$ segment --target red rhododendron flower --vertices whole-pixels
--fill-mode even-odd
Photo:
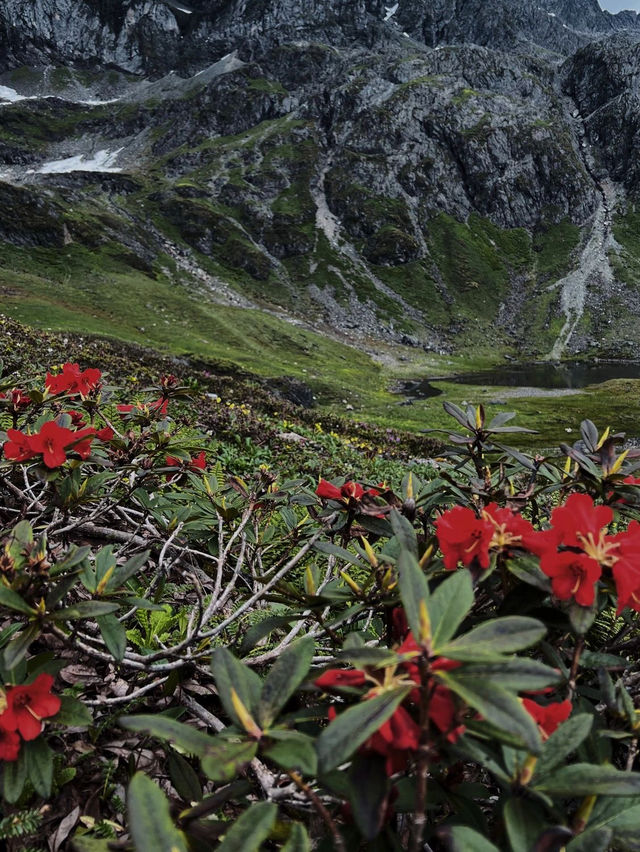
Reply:
[[[570,495],[565,504],[553,510],[551,517],[551,523],[553,531],[557,537],[558,543],[568,547],[579,547],[597,560],[598,546],[604,534],[604,530],[613,518],[613,512],[611,508],[606,506],[595,506],[593,500],[589,495],[575,493]]]
[[[352,501],[359,502],[365,495],[371,497],[376,497],[380,496],[378,491],[373,488],[365,490],[359,483],[352,481],[347,481],[339,488],[321,477],[319,483],[316,489],[316,495],[322,498],[337,501],[347,505]]]
[[[8,441],[4,443],[3,448],[4,455],[6,459],[19,462],[28,460],[34,457],[36,454],[32,449],[29,442],[29,436],[15,429],[7,429]]]
[[[33,452],[42,454],[44,464],[50,468],[58,467],[66,461],[66,454],[65,449],[76,440],[76,433],[69,429],[60,426],[53,421],[47,421],[41,428],[39,433],[28,437],[29,446]]]
[[[164,417],[167,413],[169,399],[161,397],[156,400],[150,403],[149,404],[149,409],[158,413]]]
[[[525,708],[537,723],[540,729],[544,739],[548,738],[558,727],[562,722],[569,718],[572,708],[572,703],[568,699],[562,702],[557,702],[546,705],[541,705],[531,699],[523,698],[522,702]]]
[[[453,694],[445,685],[437,685],[430,695],[428,713],[429,718],[446,737],[449,742],[454,742],[465,732],[465,726],[461,725],[456,725],[456,706]],[[452,663],[455,661],[448,661],[446,662]]]
[[[16,411],[21,408],[27,407],[31,402],[31,398],[22,389],[14,388],[10,390],[8,394],[0,393],[0,399],[6,399],[10,404],[12,409]]]
[[[499,550],[507,552],[513,548],[528,549],[527,545],[535,531],[532,524],[517,513],[508,508],[500,508],[494,503],[490,503],[482,512],[482,518],[493,525],[493,535],[489,546],[491,550]]]
[[[170,456],[165,457],[167,466],[185,466],[187,470],[194,472],[200,471],[206,469],[206,453],[203,451],[196,456],[192,458],[187,462]]]
[[[60,710],[61,702],[59,697],[51,694],[51,690],[54,680],[50,674],[40,674],[32,684],[8,687],[6,695],[7,707],[0,717],[0,726],[9,731],[18,731],[24,740],[34,740],[41,732],[43,719],[57,714]]]
[[[79,430],[74,433],[74,437],[77,443],[74,443],[72,448],[82,459],[86,459],[89,455],[91,450],[91,444],[96,435],[96,430],[92,427],[86,427],[86,428]]]
[[[404,707],[399,706],[393,714],[364,744],[362,748],[366,751],[372,751],[386,758],[385,765],[386,772],[390,776],[406,768],[409,759],[419,746],[421,731],[419,726]]]
[[[52,394],[66,393],[71,394],[79,394],[84,397],[88,396],[91,391],[96,389],[101,379],[101,371],[95,368],[91,368],[81,371],[78,364],[68,362],[63,365],[62,373],[55,376],[47,372],[45,384],[48,391]]]
[[[483,518],[478,518],[471,509],[457,506],[441,514],[436,521],[436,529],[439,545],[443,555],[445,569],[450,570],[455,570],[459,563],[469,565],[476,559],[481,568],[486,569],[489,565],[489,546],[494,534],[494,525]]]
[[[314,681],[315,685],[326,692],[345,687],[360,687],[365,685],[366,679],[365,673],[360,670],[353,670],[331,669],[326,672]]]
[[[78,429],[86,427],[86,423],[83,412],[77,411],[69,411],[65,412],[70,416],[73,429]]]
[[[151,403],[141,404],[143,403],[129,404],[121,404],[117,405],[117,410],[120,414],[125,415],[131,414],[132,412],[145,414],[144,413],[156,412],[163,416],[165,416],[167,412],[169,400],[161,397]]]
[[[553,594],[560,600],[568,600],[572,598],[579,604],[583,606],[591,606],[595,598],[595,586],[601,575],[601,567],[595,560],[583,553],[568,551],[556,553],[549,551],[543,555],[540,561],[540,569],[551,578]]]
[[[629,525],[628,530],[613,537],[617,545],[616,560],[612,567],[612,571],[618,596],[618,615],[627,605],[640,613],[640,523],[634,519]]]
[[[103,442],[108,442],[113,439],[115,434],[112,428],[108,426],[101,429],[97,430],[95,434],[98,439]]]
[[[20,736],[14,731],[9,731],[5,729],[0,724],[0,760],[11,762],[17,760],[20,748]],[[0,715],[0,722],[2,722],[2,718]]]

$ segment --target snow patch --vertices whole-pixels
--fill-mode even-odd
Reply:
[[[101,106],[118,102],[121,98],[115,98],[107,100],[93,99],[90,98],[85,100],[62,97],[54,94],[36,95],[27,96],[19,94],[16,90],[0,84],[0,106],[20,102],[26,100],[41,100],[57,98],[68,103],[90,106]]]
[[[385,7],[386,15],[383,21],[390,21],[397,12],[399,7],[399,3],[395,3],[395,4],[389,7]]]
[[[103,100],[93,99],[85,100],[69,101],[80,105],[95,106],[99,106],[106,105],[119,102],[122,99],[118,98],[112,98],[114,99]]]
[[[9,87],[0,84],[0,101],[3,101],[12,103],[28,99],[25,96],[21,95],[15,90]]]
[[[117,173],[123,170],[114,166],[118,155],[123,149],[122,147],[114,151],[110,151],[106,149],[100,150],[91,155],[81,154],[60,160],[43,163],[38,170],[30,170],[26,173],[51,174],[57,174],[78,171],[107,172]]]

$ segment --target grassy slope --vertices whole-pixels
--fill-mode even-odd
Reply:
[[[401,398],[388,391],[398,377],[413,378],[420,375],[442,375],[489,365],[492,359],[474,354],[445,357],[408,349],[409,359],[396,368],[383,368],[362,351],[292,325],[270,314],[210,304],[199,295],[160,276],[156,280],[114,262],[97,273],[85,251],[73,245],[62,250],[67,262],[49,265],[49,279],[24,271],[32,264],[33,250],[12,249],[0,272],[0,286],[4,313],[40,328],[101,335],[145,345],[176,354],[191,354],[211,362],[232,362],[259,376],[292,375],[308,383],[318,395],[318,415],[346,414],[378,425],[414,431],[450,425],[441,408],[441,400],[484,402],[490,412],[505,411],[505,405],[491,405],[491,400],[500,400],[501,389],[472,387],[450,382],[437,383],[444,396],[400,407]],[[577,428],[579,421],[588,415],[603,427],[608,424],[636,435],[638,415],[637,392],[640,382],[622,380],[569,397],[508,400],[507,408],[519,411],[518,423],[541,429],[540,437],[519,439],[519,445],[550,446],[568,439],[565,427]],[[343,400],[354,406],[353,415],[346,412]]]
[[[193,227],[218,231],[211,258],[199,253],[199,263],[256,299],[281,305],[310,319],[307,284],[331,288],[337,300],[346,300],[336,269],[349,279],[360,299],[375,301],[379,318],[411,332],[411,323],[398,313],[399,305],[373,288],[371,282],[315,232],[315,208],[304,187],[315,169],[316,146],[304,122],[281,119],[264,122],[244,134],[207,140],[192,149],[186,146],[157,160],[148,175],[136,174],[140,190],[108,200],[95,185],[86,202],[67,204],[63,194],[58,199],[69,226],[88,236],[85,246],[78,240],[59,249],[0,245],[0,292],[4,313],[36,327],[105,335],[179,354],[188,353],[215,361],[228,361],[260,376],[291,375],[313,386],[321,411],[345,413],[345,404],[353,405],[354,415],[376,423],[417,430],[446,424],[438,399],[403,407],[389,389],[395,378],[448,374],[502,362],[502,353],[537,355],[549,351],[563,321],[557,314],[557,293],[548,291],[548,283],[566,273],[580,236],[577,228],[565,222],[548,226],[532,235],[521,229],[503,231],[475,215],[464,224],[442,215],[425,224],[425,236],[431,260],[375,268],[376,275],[425,314],[429,325],[448,334],[457,354],[450,357],[430,355],[419,349],[403,349],[404,362],[396,361],[397,352],[382,352],[395,367],[383,368],[357,346],[350,347],[269,314],[216,305],[195,284],[177,284],[167,271],[174,268],[170,257],[158,256],[151,273],[135,267],[131,251],[116,243],[114,235],[141,214],[178,244],[185,244],[184,236],[166,216],[167,197],[184,218],[191,210]],[[234,219],[251,228],[251,218],[239,208],[181,196],[186,191],[204,186],[213,175],[225,173],[230,184],[271,182],[282,171],[295,181],[274,198],[271,208],[280,226],[304,239],[314,237],[312,255],[302,253],[284,260],[292,286],[288,289],[271,273],[266,281],[257,280],[240,265],[248,253],[261,251],[244,238]],[[638,414],[633,382],[618,385],[613,403],[604,388],[568,398],[516,400],[513,405],[544,431],[538,442],[547,445],[566,438],[566,422],[573,428],[587,414],[635,433]],[[500,388],[482,390],[457,384],[444,384],[445,396],[455,402],[500,399]],[[193,151],[205,154],[190,172],[170,180],[163,168],[178,155]],[[625,220],[615,236],[628,243],[628,268],[635,273],[634,221]],[[62,137],[87,116],[80,109],[71,116],[55,115]],[[39,131],[53,120],[51,115],[38,116],[25,109],[31,119],[34,146],[41,143]],[[516,302],[516,318],[501,325],[495,321],[502,301]],[[108,216],[113,240],[105,243],[100,228]],[[15,119],[23,130],[26,116],[20,113]],[[385,347],[371,340],[368,350]]]

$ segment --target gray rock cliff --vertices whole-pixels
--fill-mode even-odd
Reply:
[[[497,344],[534,354],[611,350],[614,338],[599,319],[612,292],[635,308],[633,270],[621,240],[630,228],[628,201],[638,192],[640,26],[634,13],[604,13],[595,0],[232,0],[156,0],[5,0],[0,12],[0,198],[5,204],[0,237],[19,245],[120,245],[125,262],[159,275],[157,257],[168,257],[181,275],[208,281],[214,291],[297,313],[334,332],[447,349],[494,333]],[[42,212],[32,220],[15,227],[21,209]],[[583,285],[564,280],[574,267],[582,270]]]

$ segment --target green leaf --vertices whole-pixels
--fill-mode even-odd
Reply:
[[[54,576],[79,565],[91,552],[91,548],[88,546],[79,547],[72,545],[66,555],[60,560],[55,563],[55,571]]]
[[[61,703],[60,711],[49,721],[68,727],[88,727],[92,725],[93,719],[91,712],[82,702],[75,698],[65,695],[59,696]]]
[[[171,819],[168,799],[156,784],[142,772],[137,772],[130,783],[127,794],[127,806],[129,818],[129,829],[136,852],[187,852],[187,845],[183,834],[176,827]]]
[[[580,606],[576,603],[571,604],[568,609],[569,618],[573,631],[578,635],[582,636],[586,634],[592,626],[598,611],[597,602],[591,607]]]
[[[259,676],[252,670],[241,662],[226,648],[217,648],[212,655],[211,668],[215,681],[219,696],[227,715],[242,727],[242,723],[237,715],[231,699],[231,689],[234,689],[246,709],[255,717],[259,706],[262,687],[262,682]]]
[[[24,749],[21,749],[17,761],[3,762],[3,797],[9,804],[13,804],[17,802],[23,790],[27,775],[26,755]]]
[[[519,798],[512,798],[507,801],[503,811],[505,825],[512,852],[530,852],[536,848],[536,842],[545,827],[544,813],[537,803]]]
[[[450,839],[449,846],[450,852],[501,852],[498,848],[488,840],[481,834],[466,826],[460,825],[447,827],[447,833]]]
[[[490,661],[475,663],[468,663],[455,670],[457,679],[462,681],[466,678],[484,678],[509,690],[516,691],[534,691],[559,682],[563,677],[554,669],[533,659],[513,657],[495,662]]]
[[[105,615],[96,617],[96,620],[102,636],[109,651],[117,661],[121,661],[125,654],[127,643],[126,631],[123,625],[112,612]]]
[[[268,837],[275,824],[277,813],[277,806],[269,802],[260,802],[253,805],[240,816],[227,833],[222,843],[218,848],[218,852],[259,852],[262,844]]]
[[[10,609],[29,615],[33,615],[36,611],[35,609],[24,601],[22,597],[11,589],[3,585],[0,585],[0,606],[4,606]]]
[[[615,796],[623,796],[640,795],[640,773],[621,771],[609,766],[599,766],[587,763],[577,763],[559,769],[551,776],[536,784],[535,789],[548,794],[571,797],[592,795]]]
[[[377,667],[384,667],[392,665],[397,665],[398,659],[398,654],[389,648],[364,646],[360,647],[347,648],[335,654],[336,660],[349,663],[357,668],[362,668],[366,666]]]
[[[92,837],[85,835],[80,835],[76,833],[71,840],[73,852],[112,852],[112,840]]]
[[[275,629],[289,625],[294,619],[294,615],[290,616],[270,616],[255,624],[247,630],[242,639],[238,652],[243,657],[247,655],[256,645],[260,640],[267,636]]]
[[[282,848],[281,852],[311,852],[311,843],[306,829],[302,823],[294,823],[291,828],[288,840]]]
[[[37,739],[24,743],[22,747],[26,755],[26,765],[28,777],[37,793],[44,798],[48,798],[51,792],[53,773],[53,753],[43,736],[39,736]]]
[[[201,759],[201,766],[204,773],[213,781],[224,782],[233,780],[243,767],[253,759],[257,753],[258,745],[256,741],[233,741],[219,736],[214,738],[205,755]]]
[[[135,555],[122,565],[117,567],[107,582],[105,590],[108,594],[120,588],[132,577],[142,569],[148,560],[151,552],[147,550],[143,552]]]
[[[185,758],[173,750],[168,753],[168,771],[171,782],[181,798],[188,802],[197,802],[202,799],[203,791],[197,774],[193,768]]]
[[[509,559],[506,564],[509,571],[520,580],[525,583],[551,594],[551,582],[549,577],[543,573],[539,566],[539,558],[531,556],[521,556],[516,559]]]
[[[624,669],[629,665],[629,661],[625,658],[606,653],[590,651],[586,649],[582,651],[580,658],[580,666],[593,669],[605,668]]]
[[[72,620],[88,618],[93,618],[117,611],[120,605],[117,603],[102,601],[87,600],[78,602],[70,607],[51,613],[50,618],[55,621]]]
[[[431,623],[433,648],[446,642],[455,634],[474,602],[474,592],[470,572],[465,570],[455,572],[438,586],[431,596],[428,607]]]
[[[429,613],[429,588],[425,577],[415,556],[407,550],[403,550],[400,554],[398,561],[398,572],[400,596],[410,628],[418,643],[422,642],[421,635],[421,629],[420,606],[422,602]]]
[[[10,671],[16,667],[21,662],[25,656],[31,643],[41,635],[41,628],[39,624],[35,623],[30,625],[11,641],[4,650],[3,657],[3,666]]]
[[[357,566],[365,570],[369,568],[368,564],[363,561],[358,555],[330,542],[320,541],[314,543],[314,549],[324,554],[335,556],[349,563]]]
[[[576,750],[588,736],[593,724],[593,718],[588,712],[572,716],[562,723],[558,727],[543,745],[543,749],[535,770],[534,781],[552,770],[565,761],[566,757]]]
[[[597,835],[601,830],[606,829],[612,830],[615,840],[626,850],[640,850],[640,838],[638,834],[638,827],[640,823],[640,799],[635,795],[634,797],[620,797],[616,798],[602,797],[598,799],[592,813],[583,837],[589,837],[593,834]]]
[[[378,835],[382,827],[386,809],[389,784],[385,769],[385,759],[377,755],[357,755],[348,771],[349,791],[349,799],[354,819],[360,831],[366,840],[371,841]]]
[[[409,552],[417,561],[418,553],[418,549],[416,532],[408,519],[402,515],[394,508],[390,513],[389,518],[393,532],[398,540],[401,550]]]
[[[262,687],[258,712],[258,718],[261,725],[267,728],[272,724],[281,710],[308,674],[315,650],[315,640],[311,637],[304,637],[286,648],[278,658],[270,670]]]
[[[575,838],[565,847],[567,852],[603,852],[610,849],[614,834],[610,828],[601,828],[596,831],[582,833]],[[631,851],[626,846],[627,852]]]
[[[96,590],[100,583],[104,583],[106,578],[111,578],[116,568],[116,558],[113,553],[113,545],[107,545],[99,550],[96,554],[94,564]]]
[[[485,659],[500,659],[502,655],[530,647],[538,642],[546,634],[546,628],[539,620],[521,616],[511,616],[487,621],[452,642],[434,648],[435,654],[462,661],[473,661]]]
[[[439,671],[435,673],[449,688],[462,698],[465,703],[477,710],[489,723],[515,736],[531,753],[538,754],[542,745],[537,725],[516,696],[501,686],[483,678],[458,678],[455,670],[449,672]]]
[[[321,772],[327,772],[347,760],[355,751],[364,742],[387,721],[409,692],[408,688],[396,688],[351,707],[342,713],[325,728],[316,741],[316,749],[318,754],[319,768]]]
[[[183,750],[202,758],[214,745],[216,738],[185,724],[163,715],[148,715],[124,716],[119,718],[118,724],[125,729],[148,734],[166,742],[176,745]]]
[[[265,751],[265,755],[286,770],[296,770],[305,775],[314,776],[317,772],[317,756],[312,738],[300,732],[294,731],[285,731],[271,730],[268,735],[277,741]]]

